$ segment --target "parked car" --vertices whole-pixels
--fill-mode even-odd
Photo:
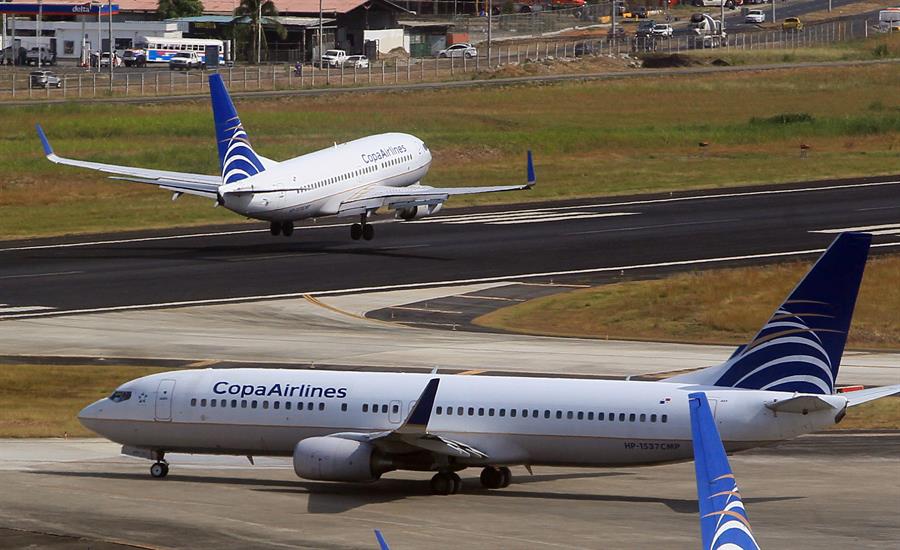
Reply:
[[[205,65],[197,52],[181,52],[176,54],[170,59],[169,64],[170,70],[182,70],[199,69],[204,68]]]
[[[50,71],[34,71],[30,73],[30,86],[33,88],[47,88],[52,87],[59,88],[63,85],[61,79],[54,73]]]
[[[29,65],[37,65],[40,58],[40,65],[56,65],[56,54],[47,48],[45,47],[31,47],[26,54],[26,63]]]
[[[801,20],[797,17],[788,17],[783,20],[782,26],[782,30],[787,31],[791,30],[798,31],[803,31],[804,26]]]
[[[321,56],[321,60],[318,66],[322,67],[326,66],[334,67],[338,67],[346,61],[348,57],[345,50],[329,49]]]
[[[668,38],[673,36],[674,30],[672,26],[668,24],[655,24],[651,29],[650,34],[653,36],[663,37]]]
[[[766,19],[766,16],[764,11],[760,9],[752,9],[747,12],[745,16],[744,22],[751,24],[757,24],[764,23]]]
[[[652,31],[656,24],[655,20],[646,20],[639,23],[635,33],[635,37],[646,37],[652,35]]]
[[[348,56],[344,62],[345,66],[356,69],[366,69],[369,67],[369,63],[368,58],[364,55],[351,55],[353,56]]]
[[[145,50],[139,49],[126,49],[123,55],[123,62],[126,67],[144,67],[146,64],[146,54]]]
[[[110,61],[110,52],[102,52],[99,56],[99,67],[109,67]],[[121,58],[114,52],[112,56],[113,62],[113,67],[119,67],[123,64]]]
[[[477,56],[477,49],[469,43],[456,43],[445,49],[439,51],[438,57],[443,58],[465,57],[470,58]]]

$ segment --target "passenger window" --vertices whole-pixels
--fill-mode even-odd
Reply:
[[[619,420],[620,422],[624,422],[626,417],[625,413],[620,413],[619,416]]]
[[[474,416],[475,414],[475,412],[474,407],[469,407],[468,410],[468,415],[470,416]]]
[[[237,408],[237,400],[232,400],[231,403],[231,407],[233,408]]]
[[[499,416],[501,417],[505,417],[505,409],[501,408],[500,410],[499,408]]]
[[[269,407],[269,402],[266,400],[265,399],[262,403],[262,408],[264,409],[268,409]]]
[[[609,413],[609,421],[614,421],[615,419],[615,414],[613,413]]]
[[[583,420],[584,418],[584,413],[580,411],[577,414],[577,419],[579,420]]]
[[[598,412],[597,415],[597,420],[599,421],[603,421],[604,419],[604,413],[602,412]]]
[[[217,405],[217,400],[215,399],[211,399],[210,402],[210,406],[212,407],[216,407]]]
[[[655,414],[651,414],[650,417],[650,421],[654,423],[657,421],[657,415]]]
[[[372,407],[372,411],[373,413],[377,413],[379,409],[379,407],[377,404],[373,404]]]
[[[392,407],[392,412],[396,414],[397,413],[399,413],[400,407],[399,409],[399,405],[394,404]]]
[[[200,407],[206,407],[207,403],[207,399],[201,399]]]
[[[342,412],[346,412],[348,407],[346,403],[342,403],[341,406],[341,410]]]
[[[562,417],[562,411],[558,410],[556,412],[556,417],[557,419],[561,419]]]
[[[646,420],[646,414],[642,413],[641,415],[640,413],[640,422],[645,422]]]
[[[661,422],[663,423],[667,423],[667,416],[668,415],[664,414],[662,415],[661,416]]]
[[[510,417],[516,417],[517,415],[517,410],[515,409],[510,409]],[[503,411],[501,408],[501,417],[503,412]]]
[[[488,416],[489,416],[493,417],[495,413],[495,409],[493,408],[489,408],[488,411]]]
[[[287,410],[291,410],[291,402],[287,401],[289,402],[285,402],[285,409]]]
[[[247,400],[241,400],[241,408],[247,408]]]
[[[252,402],[251,400],[251,407],[252,409],[256,409],[258,407],[258,403],[257,400],[253,400]]]
[[[535,409],[535,410],[532,411],[532,415],[534,418],[538,418],[539,416],[539,411]],[[523,415],[527,416],[527,411],[524,411],[525,414]]]
[[[464,408],[462,407],[458,407],[457,410],[457,415],[462,416],[464,415]]]
[[[442,413],[442,408],[441,406],[437,406],[435,410],[435,414],[437,415],[441,415]]]
[[[197,405],[197,400],[196,398],[192,398],[190,402],[190,405],[193,407]]]
[[[278,401],[274,401],[273,404],[273,409],[277,410],[280,409],[280,402]]]
[[[318,407],[319,411],[324,411],[325,409],[325,404],[324,402],[320,402]]]
[[[544,413],[544,417],[545,419],[549,419],[551,414],[549,410],[545,410]]]
[[[453,415],[453,408],[451,407],[447,407],[447,415]]]
[[[314,408],[314,403],[312,402],[308,402],[307,405],[307,410],[312,411]]]
[[[383,404],[381,408],[381,412],[386,414],[388,411],[388,406],[387,404]]]
[[[629,420],[630,422],[634,422],[636,419],[636,415],[635,413],[631,413],[629,416]]]
[[[223,399],[220,402],[220,407],[225,408],[227,405],[227,400]]]
[[[368,404],[363,404],[362,407],[362,412],[368,412]]]
[[[573,419],[573,415],[574,416],[572,411],[568,411],[567,414],[567,419]]]
[[[485,409],[483,408],[479,408],[478,411],[478,416],[484,416],[485,412]]]

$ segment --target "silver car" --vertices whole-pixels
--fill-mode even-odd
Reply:
[[[50,71],[32,71],[30,74],[30,86],[33,88],[48,88],[52,87],[59,88],[62,86],[62,81],[56,74]]]
[[[344,63],[346,67],[357,69],[366,69],[369,67],[369,63],[368,58],[364,55],[352,55],[348,56]]]
[[[443,58],[465,57],[470,58],[477,56],[477,49],[469,43],[456,43],[445,49],[439,51],[438,57]]]

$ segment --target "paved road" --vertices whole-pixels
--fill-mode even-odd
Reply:
[[[174,302],[204,303],[224,299],[237,300],[437,283],[503,280],[573,280],[589,282],[606,273],[638,269],[673,270],[747,261],[763,262],[805,251],[807,256],[829,244],[835,234],[818,232],[854,228],[875,228],[876,252],[900,250],[900,177],[860,182],[830,182],[761,189],[591,200],[460,210],[414,222],[379,221],[374,242],[350,241],[346,224],[330,222],[303,226],[290,238],[269,236],[267,228],[254,225],[0,243],[0,319],[129,306],[170,305]]]

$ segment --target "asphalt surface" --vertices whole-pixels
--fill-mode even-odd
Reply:
[[[0,319],[130,306],[167,306],[182,302],[200,304],[218,300],[245,300],[428,284],[503,280],[590,282],[611,272],[663,272],[749,262],[768,262],[786,257],[809,256],[830,243],[835,234],[815,231],[877,227],[875,252],[900,250],[900,177],[861,181],[823,182],[780,187],[574,201],[459,210],[413,222],[378,221],[375,241],[350,241],[348,224],[327,219],[318,225],[302,225],[291,238],[269,236],[267,226],[246,225],[0,243]]]
[[[693,464],[611,469],[535,468],[533,477],[522,468],[513,468],[513,483],[504,490],[481,489],[476,468],[462,471],[462,493],[445,497],[428,495],[428,473],[392,472],[374,484],[321,483],[301,480],[294,475],[289,460],[257,458],[253,467],[242,457],[168,455],[172,469],[165,481],[149,478],[147,461],[118,456],[118,447],[104,440],[2,440],[0,452],[0,548],[120,548],[124,547],[212,549],[263,548],[369,549],[376,547],[372,529],[381,529],[394,549],[493,548],[698,548],[699,530]],[[802,437],[776,446],[733,455],[730,459],[756,536],[761,548],[820,549],[894,548],[900,536],[900,487],[897,476],[900,433],[827,434]]]

